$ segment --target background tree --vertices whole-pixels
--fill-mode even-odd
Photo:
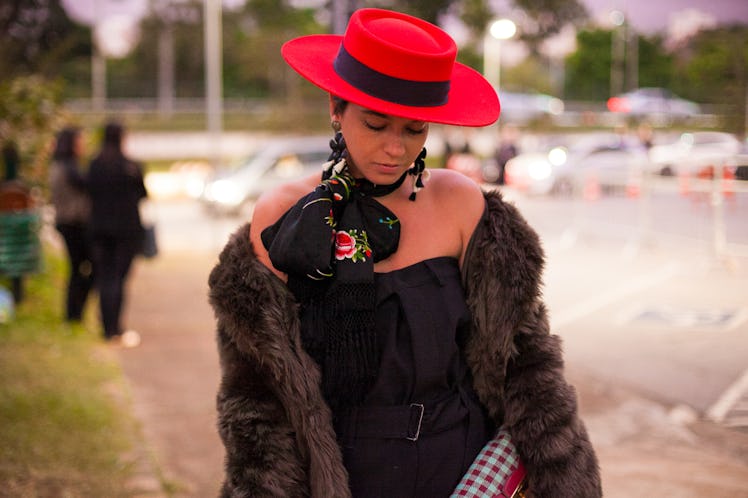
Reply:
[[[572,100],[598,101],[607,99],[609,95],[611,62],[611,32],[606,30],[592,29],[579,31],[577,35],[577,51],[566,58],[565,95],[567,99]]]
[[[61,4],[60,0],[1,0],[0,5],[0,72],[5,80],[19,75],[40,74],[48,77],[67,76],[71,78],[69,60],[91,55],[91,37],[90,30],[71,21]]]
[[[224,87],[226,96],[275,97],[282,96],[286,92],[299,92],[299,78],[294,78],[280,55],[280,48],[285,41],[297,36],[326,31],[315,19],[315,10],[306,8],[295,8],[286,0],[249,0],[241,10],[224,17],[224,62],[225,74]],[[308,88],[305,84],[301,88]]]
[[[174,96],[181,98],[202,98],[204,94],[203,47],[202,0],[192,0],[185,2],[165,2],[156,7],[140,22],[140,41],[126,58],[108,61],[109,92],[112,97],[154,97],[157,93],[157,78],[159,62],[159,38],[163,30],[170,29],[172,33],[171,40],[173,45],[175,76]]]
[[[43,187],[46,183],[46,176],[51,144],[55,133],[68,123],[70,118],[62,106],[62,86],[60,82],[51,82],[38,75],[36,76],[25,76],[3,81],[0,85],[0,144],[15,142],[19,153],[19,176],[34,186]]]
[[[649,37],[640,35],[638,39],[638,87],[658,87],[671,88],[673,84],[674,78],[673,70],[674,66],[674,61],[672,56],[665,51],[663,36],[657,35]],[[686,93],[682,95],[686,98]]]
[[[611,46],[613,33],[609,30],[597,29],[588,29],[577,32],[577,51],[566,58],[565,97],[570,100],[603,101],[609,97],[612,59]],[[673,58],[664,50],[662,37],[658,36],[649,37],[640,35],[638,41],[638,82],[627,82],[626,88],[653,86],[671,88],[674,77]],[[684,98],[692,95],[683,94]]]
[[[366,7],[373,7],[393,9],[419,17],[437,25],[442,15],[446,14],[450,7],[457,0],[400,0],[396,1],[388,0],[372,0],[364,3]]]
[[[560,33],[564,26],[570,24],[578,26],[587,20],[588,14],[585,7],[576,0],[513,0],[513,4],[527,14],[530,22],[524,24],[518,34],[519,38],[526,43],[532,53],[539,53],[539,46],[545,40]]]
[[[746,95],[748,91],[748,27],[740,25],[726,27],[700,32],[679,48],[675,54],[676,63],[675,68],[674,90],[701,103],[711,104],[712,109],[725,116],[724,127],[745,138],[746,132]]]

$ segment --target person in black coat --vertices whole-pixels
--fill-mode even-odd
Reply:
[[[105,338],[112,340],[121,339],[124,331],[121,322],[121,315],[125,298],[125,286],[134,257],[138,254],[143,238],[143,231],[139,211],[139,201],[147,196],[140,164],[126,157],[122,149],[124,130],[119,123],[110,123],[105,126],[102,149],[89,166],[88,181],[92,204],[91,226],[93,235],[93,253],[98,276],[97,283],[100,295],[100,306]],[[131,330],[127,335],[133,335]]]

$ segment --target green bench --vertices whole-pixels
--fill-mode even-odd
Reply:
[[[31,209],[26,210],[0,211],[0,274],[11,278],[13,282],[13,292],[16,302],[20,302],[23,296],[22,279],[25,275],[39,271],[41,267],[41,246],[39,236],[41,221],[38,211]]]

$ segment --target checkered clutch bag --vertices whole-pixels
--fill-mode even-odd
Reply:
[[[502,429],[497,432],[495,437],[486,444],[473,462],[452,494],[450,498],[466,497],[477,498],[524,498],[525,479],[526,471],[513,444],[507,431]]]

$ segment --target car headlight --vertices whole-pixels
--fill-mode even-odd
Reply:
[[[548,156],[548,160],[552,166],[561,166],[566,162],[567,158],[567,150],[563,147],[555,147],[549,151]]]
[[[548,179],[551,176],[552,168],[551,164],[543,160],[539,160],[537,161],[533,161],[528,164],[528,173],[529,177],[536,181],[540,181]]]
[[[216,202],[222,204],[235,206],[241,203],[243,199],[243,195],[241,191],[234,182],[227,180],[216,180],[211,186],[210,194],[212,199]]]

